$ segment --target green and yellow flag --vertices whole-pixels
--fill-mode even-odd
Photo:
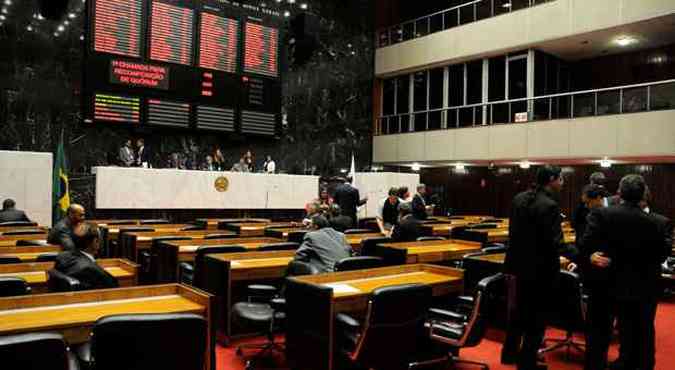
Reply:
[[[63,141],[63,137],[62,137],[58,147],[54,163],[53,176],[53,223],[57,222],[65,216],[67,210],[70,205],[69,184],[67,168],[67,164],[65,156]]]

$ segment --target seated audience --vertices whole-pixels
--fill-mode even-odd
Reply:
[[[234,172],[250,172],[249,167],[246,163],[244,157],[241,157],[239,161],[232,166],[231,171]]]
[[[202,166],[202,170],[209,171],[216,171],[217,169],[216,165],[214,164],[213,157],[212,158],[209,154],[205,157],[205,161],[203,165]]]
[[[416,241],[418,237],[422,236],[422,232],[420,226],[420,222],[412,215],[412,206],[410,202],[401,202],[398,207],[399,217],[398,224],[393,227],[391,231],[391,238],[395,241]]]
[[[24,211],[15,208],[15,200],[8,198],[3,201],[3,207],[1,212],[0,210],[0,223],[7,222],[19,221],[23,221],[30,222],[29,218],[26,215]]]
[[[247,151],[244,156],[244,161],[247,167],[248,167],[248,171],[246,172],[255,172],[255,161],[254,156],[251,151],[252,150],[247,150]]]
[[[349,216],[342,215],[340,207],[336,204],[332,204],[329,208],[328,212],[329,220],[331,227],[337,231],[343,232],[351,228],[353,221]]]
[[[61,245],[64,251],[71,251],[75,250],[74,238],[74,231],[77,226],[84,222],[85,218],[85,208],[78,204],[71,204],[67,211],[66,217],[59,221],[49,232],[47,241],[51,244]]]
[[[216,148],[213,154],[213,161],[215,166],[218,171],[224,171],[226,168],[226,161],[224,156],[220,148]]]
[[[302,244],[296,252],[294,260],[300,261],[308,263],[317,268],[321,273],[333,272],[335,263],[344,258],[350,257],[352,252],[351,247],[347,241],[344,234],[333,229],[330,225],[327,219],[323,216],[316,216],[311,218],[311,223],[310,227],[313,231],[307,232],[305,236]]]
[[[75,250],[60,252],[56,259],[54,268],[60,272],[70,277],[77,279],[82,285],[82,289],[93,289],[114,288],[118,286],[116,278],[106,271],[96,263],[95,259],[98,254],[99,244],[99,232],[98,227],[92,224],[84,223],[80,223],[75,229]]]
[[[276,170],[276,165],[274,161],[271,156],[272,155],[266,155],[266,160],[263,165],[263,172],[266,173],[270,174],[274,174]]]

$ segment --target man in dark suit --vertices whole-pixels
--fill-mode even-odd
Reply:
[[[551,294],[555,289],[560,269],[559,249],[562,243],[561,214],[558,200],[563,181],[560,167],[547,165],[537,171],[537,188],[516,195],[513,201],[509,226],[510,246],[506,254],[504,267],[508,277],[509,287],[509,320],[507,328],[507,337],[502,349],[502,363],[517,362],[518,370],[547,369],[546,365],[537,365],[537,353],[542,342],[546,326],[548,305],[551,300]]]
[[[145,168],[151,168],[150,159],[151,157],[149,149],[145,146],[144,139],[141,138],[137,140],[137,147],[138,147],[136,159],[137,159],[137,166]]]
[[[118,280],[96,263],[95,259],[98,253],[99,243],[99,232],[97,227],[91,224],[81,223],[75,229],[76,250],[62,252],[57,256],[54,268],[60,272],[70,277],[77,279],[81,284],[83,289],[93,289],[114,288],[118,286]]]
[[[420,226],[420,221],[413,216],[411,202],[403,202],[398,205],[399,217],[398,224],[394,225],[391,232],[391,236],[392,240],[397,242],[408,241],[416,241],[418,237],[422,236],[422,232]]]
[[[426,184],[419,184],[417,187],[417,192],[414,196],[412,202],[412,209],[413,215],[416,219],[421,220],[426,220],[428,217],[426,209],[426,202],[424,198],[426,194]]]
[[[0,223],[7,222],[12,222],[21,221],[30,222],[24,211],[16,209],[14,200],[8,198],[3,201],[3,207],[1,212],[0,210]]]
[[[78,204],[71,204],[67,211],[66,217],[59,221],[50,231],[47,239],[48,243],[62,246],[64,251],[72,251],[76,249],[74,232],[75,228],[85,220],[85,211],[84,207]]]
[[[360,197],[359,190],[352,186],[353,177],[349,176],[345,182],[337,187],[335,191],[334,202],[340,206],[342,213],[352,219],[352,223],[351,227],[355,227],[358,223],[357,214],[357,208],[363,205],[367,202],[368,198],[361,199]]]
[[[313,216],[311,226],[314,231],[307,232],[304,237],[303,242],[296,252],[294,260],[305,262],[315,267],[322,273],[330,272],[334,272],[334,265],[340,260],[351,256],[352,250],[343,233],[337,231],[330,227],[328,220],[323,216]]]
[[[650,370],[655,366],[654,325],[658,298],[661,293],[661,264],[670,253],[672,245],[668,230],[672,233],[672,222],[665,217],[644,212],[638,203],[645,198],[646,185],[643,177],[639,175],[627,175],[621,181],[619,187],[619,195],[622,201],[619,205],[595,210],[589,215],[587,229],[583,239],[583,246],[593,252],[590,256],[590,262],[594,267],[603,271],[607,277],[605,287],[608,298],[612,299],[616,311],[620,335],[621,360],[614,368]],[[596,363],[589,364],[589,369],[602,369],[607,357],[598,359]],[[606,330],[612,330],[610,325]]]
[[[331,204],[328,211],[329,219],[330,226],[337,231],[344,233],[348,229],[352,228],[353,220],[348,216],[342,214],[340,207],[336,204]]]

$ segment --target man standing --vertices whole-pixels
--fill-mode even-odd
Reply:
[[[394,187],[391,187],[388,193],[388,197],[381,201],[381,205],[378,208],[378,212],[376,219],[380,231],[384,236],[391,230],[393,226],[397,224],[398,218],[398,207],[401,202],[398,196],[398,189]]]
[[[323,216],[312,216],[310,228],[315,231],[307,232],[304,237],[303,242],[296,252],[294,260],[305,262],[315,267],[322,273],[333,272],[335,263],[344,258],[350,257],[352,252],[351,247],[347,242],[344,234],[331,228],[328,220]]]
[[[357,212],[357,208],[367,202],[368,198],[361,199],[358,189],[352,186],[353,177],[348,176],[345,182],[336,188],[334,198],[334,202],[339,205],[343,215],[349,216],[352,220],[352,227],[356,227],[358,225]]]
[[[658,298],[661,292],[661,264],[670,253],[671,241],[666,234],[672,233],[672,222],[665,217],[646,213],[639,206],[640,201],[644,199],[646,188],[644,178],[639,175],[627,175],[621,181],[619,187],[619,195],[622,201],[619,205],[596,210],[589,215],[587,229],[583,239],[583,246],[593,252],[590,257],[590,263],[596,268],[605,270],[608,278],[606,288],[608,297],[613,297],[618,320],[621,360],[616,367],[623,369],[653,370],[655,363],[655,334],[654,323]],[[601,369],[604,363],[590,364],[592,369]]]
[[[52,244],[61,245],[64,251],[73,251],[76,247],[74,242],[75,238],[75,230],[85,219],[85,208],[78,204],[71,204],[67,210],[66,217],[59,221],[49,232],[47,241]]]
[[[270,174],[274,174],[276,170],[276,165],[274,161],[271,156],[272,155],[266,155],[266,160],[263,165],[263,172],[266,173]]]
[[[15,200],[8,198],[3,201],[2,211],[0,211],[0,223],[9,222],[15,222],[19,221],[30,222],[24,211],[15,209]]]
[[[424,198],[426,191],[426,184],[419,184],[417,187],[417,192],[413,198],[412,202],[413,214],[414,217],[419,220],[425,220],[428,218],[426,208],[426,202]]]
[[[145,147],[144,143],[144,139],[140,138],[137,141],[138,152],[137,153],[137,165],[140,167],[146,168],[150,168],[151,167],[149,162],[150,156],[149,150]]]
[[[120,165],[126,167],[130,167],[134,165],[135,159],[132,147],[132,142],[129,138],[119,150],[119,157]]]
[[[559,249],[562,243],[561,214],[558,199],[563,182],[560,167],[547,165],[538,169],[536,177],[537,185],[535,189],[518,194],[513,201],[509,226],[510,246],[506,254],[504,269],[508,275],[509,289],[509,320],[507,328],[507,337],[502,349],[502,363],[517,363],[519,370],[548,369],[545,365],[537,365],[537,354],[543,339],[546,326],[548,305],[557,282],[560,268]]]

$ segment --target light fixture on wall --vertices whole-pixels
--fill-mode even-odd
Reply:
[[[529,169],[531,167],[531,163],[528,161],[523,161],[519,163],[519,167],[522,169]]]
[[[637,38],[630,36],[624,35],[616,38],[614,41],[615,44],[621,47],[625,47],[633,44],[638,42]]]
[[[466,167],[465,169],[465,164],[461,163],[456,163],[455,166],[455,170],[459,171],[457,172],[465,171]]]
[[[412,170],[416,172],[419,171],[420,171],[421,167],[422,166],[418,163],[413,163],[411,167]]]
[[[603,168],[610,168],[612,165],[612,161],[611,161],[606,157],[600,161],[600,166]]]

